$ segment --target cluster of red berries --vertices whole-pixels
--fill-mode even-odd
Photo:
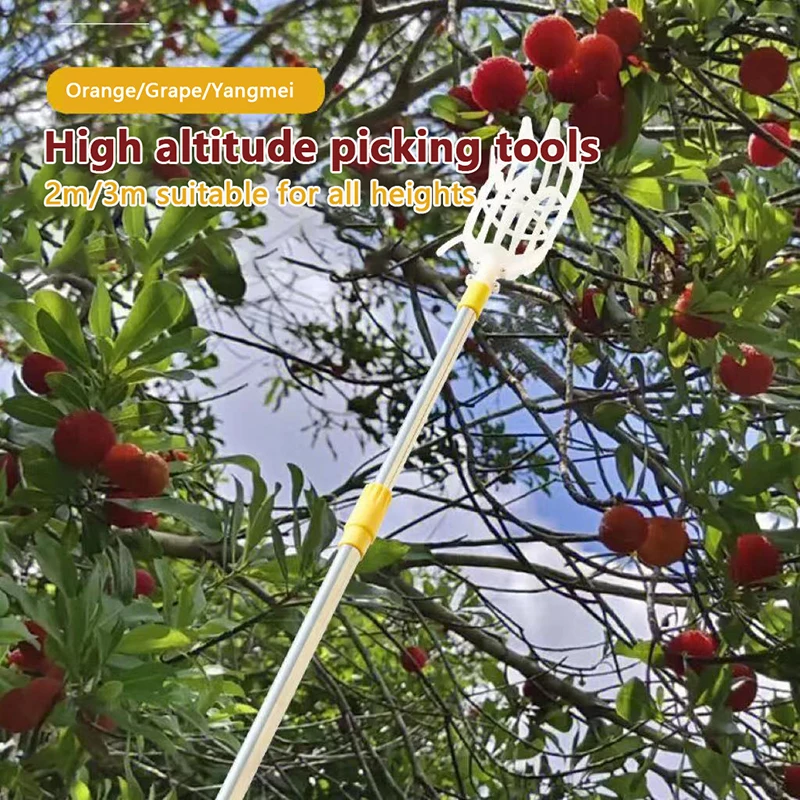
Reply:
[[[579,39],[571,23],[564,17],[553,15],[542,18],[532,25],[524,39],[524,50],[531,63],[547,71],[549,92],[555,101],[573,104],[569,117],[570,123],[579,129],[584,136],[598,137],[601,149],[608,149],[619,141],[624,131],[624,93],[618,76],[626,58],[634,53],[642,39],[642,28],[639,20],[633,12],[622,8],[611,8],[603,14],[597,23],[595,32]]]
[[[32,730],[41,725],[56,703],[63,695],[65,675],[64,670],[49,659],[45,654],[46,631],[34,621],[27,621],[25,625],[29,632],[37,639],[38,647],[27,641],[20,642],[8,655],[8,663],[32,678],[28,683],[4,693],[0,698],[0,728],[12,733],[20,733]]]
[[[750,345],[744,344],[739,346],[739,359],[727,353],[720,360],[718,372],[721,383],[730,391],[741,396],[748,397],[763,393],[772,385],[775,369],[772,358]],[[693,285],[689,284],[681,294],[675,304],[672,319],[676,327],[693,339],[712,339],[724,329],[722,324],[709,318],[691,312],[693,301]]]
[[[603,515],[598,531],[601,542],[614,553],[629,555],[635,553],[641,562],[651,567],[665,567],[681,560],[689,548],[690,540],[683,520],[658,516],[647,519],[638,509],[626,504],[619,504],[607,510]]]

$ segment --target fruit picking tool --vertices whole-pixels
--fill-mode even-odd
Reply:
[[[580,187],[584,166],[581,162],[500,162],[493,150],[487,180],[480,189],[461,233],[438,249],[439,256],[458,243],[463,243],[473,268],[454,320],[375,480],[365,486],[349,518],[327,574],[293,642],[217,796],[217,800],[240,800],[244,797],[309,664],[358,565],[375,538],[389,506],[394,485],[446,381],[470,331],[500,279],[513,279],[533,273],[545,258],[567,216]],[[552,118],[545,133],[545,139],[561,139],[561,123]],[[517,141],[534,139],[531,119],[524,118]],[[568,175],[569,185],[561,189]]]

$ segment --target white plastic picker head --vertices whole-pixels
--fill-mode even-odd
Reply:
[[[462,233],[439,248],[436,255],[441,255],[462,241],[472,265],[472,272],[481,281],[491,285],[499,278],[512,279],[532,273],[543,262],[568,214],[582,182],[584,165],[581,161],[549,163],[539,157],[532,162],[500,162],[493,146],[488,177],[481,188],[464,225]],[[544,139],[561,139],[561,123],[553,117],[547,127]],[[531,119],[527,117],[522,122],[517,141],[534,139]],[[561,188],[569,175],[568,188]]]

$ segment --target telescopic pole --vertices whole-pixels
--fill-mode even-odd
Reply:
[[[392,489],[447,379],[469,333],[493,290],[499,269],[482,269],[471,280],[459,304],[456,317],[374,482],[365,487],[345,527],[338,551],[290,649],[215,800],[243,800],[280,723],[347,587],[362,557],[375,538],[390,501]]]

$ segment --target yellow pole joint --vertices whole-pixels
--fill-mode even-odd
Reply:
[[[391,501],[391,490],[385,485],[378,483],[370,483],[365,486],[344,527],[344,534],[338,546],[350,545],[358,549],[362,557],[374,541]]]
[[[467,307],[472,309],[478,318],[492,292],[494,287],[491,285],[473,278],[468,284],[466,290],[462,296],[458,304],[458,308]]]

